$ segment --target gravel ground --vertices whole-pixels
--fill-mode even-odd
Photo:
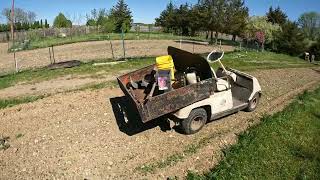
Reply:
[[[112,55],[110,47],[109,41],[95,41],[91,42],[86,42],[76,43],[59,46],[55,46],[54,50],[55,58],[57,62],[69,60],[76,60],[87,61],[97,59],[112,58]],[[180,47],[180,43],[172,40],[125,40],[126,56],[129,57],[156,56],[160,55],[167,54],[166,50],[168,46]],[[50,63],[49,52],[48,48],[42,48],[33,50],[18,52],[16,54],[16,59],[18,60],[19,68],[22,69],[47,66]],[[13,53],[7,53],[8,46],[7,43],[0,43],[0,73],[10,72],[14,70],[14,66]],[[114,54],[117,59],[123,56],[122,41],[112,41],[113,44]],[[211,52],[213,47],[204,45],[194,45],[194,52],[199,53]],[[193,52],[193,44],[184,43],[181,48],[188,51]],[[230,46],[223,46],[224,52],[232,51],[235,49]]]
[[[252,72],[260,81],[263,89],[263,97],[260,105],[256,112],[250,113],[241,112],[213,122],[206,125],[202,131],[195,135],[185,136],[173,130],[168,130],[167,125],[160,122],[153,122],[144,126],[138,123],[134,123],[135,118],[131,117],[127,127],[119,126],[124,123],[116,121],[112,106],[123,95],[119,89],[107,89],[58,94],[32,103],[20,105],[10,108],[0,110],[1,125],[0,130],[2,136],[9,136],[10,149],[0,151],[0,179],[114,179],[164,179],[168,177],[184,177],[189,169],[200,173],[207,170],[219,162],[222,157],[222,149],[237,142],[237,134],[245,130],[250,126],[259,122],[259,117],[263,114],[267,114],[281,110],[289,101],[293,97],[304,90],[313,88],[320,84],[320,76],[319,71],[303,68],[295,69],[267,70]],[[154,172],[147,173],[137,170],[140,166],[162,162],[172,155],[183,152],[191,144],[203,143],[202,139],[207,139],[205,143],[192,154],[186,155],[178,161],[168,166],[154,168]]]

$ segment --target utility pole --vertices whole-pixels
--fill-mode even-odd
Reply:
[[[15,43],[14,28],[15,19],[14,10],[15,6],[14,5],[14,0],[12,0],[11,18],[11,29],[12,43],[12,47],[15,48]],[[16,59],[16,49],[13,49],[14,53],[13,51],[13,57],[15,64],[15,71],[17,72],[19,71],[18,67],[18,63]]]
[[[14,0],[12,0],[12,4],[11,15],[11,33],[12,41],[14,44],[14,18],[15,20],[14,13]]]

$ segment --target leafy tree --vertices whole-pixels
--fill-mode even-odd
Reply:
[[[181,6],[177,9],[176,10],[175,14],[175,19],[177,30],[181,33],[179,34],[185,35],[189,35],[190,26],[191,22],[190,18],[191,16],[191,9],[190,11],[189,6],[186,2],[186,4],[180,5]]]
[[[133,21],[132,17],[131,12],[128,6],[124,1],[125,0],[118,0],[117,4],[111,9],[110,17],[114,19],[115,21],[115,31],[117,32],[121,32],[123,29],[125,33],[126,32],[130,30],[131,26],[131,25]]]
[[[72,27],[72,22],[66,18],[64,14],[63,13],[59,13],[59,15],[55,17],[53,24],[54,27],[59,28],[63,28]]]
[[[319,34],[320,30],[320,14],[316,12],[306,12],[308,13],[304,13],[299,17],[298,21],[298,25],[299,24],[303,31],[309,39],[313,40],[317,40],[316,39]]]
[[[86,15],[87,21],[86,25],[89,26],[98,26],[103,24],[101,23],[105,20],[103,19],[108,16],[107,10],[104,8],[102,8],[98,10],[96,9],[91,10],[91,14],[89,16],[88,14]]]
[[[96,26],[97,23],[96,22],[94,19],[88,19],[86,25],[87,26]]]
[[[316,60],[320,61],[320,37],[315,44],[314,42],[313,46],[312,44],[308,51],[309,52],[314,55],[315,55],[315,60]]]
[[[302,33],[297,24],[297,23],[289,21],[282,25],[282,30],[279,34],[278,32],[275,42],[276,51],[284,53],[287,53],[291,55],[298,55],[303,52],[305,51],[306,47],[305,35]]]
[[[115,20],[113,18],[107,17],[103,17],[102,21],[101,19],[102,31],[105,33],[110,33],[114,31],[116,26],[115,25]]]
[[[215,40],[217,43],[218,34],[219,32],[223,32],[225,30],[225,26],[228,24],[225,17],[226,15],[227,4],[227,0],[199,0],[199,3],[198,3],[201,8],[201,18],[203,18],[203,26],[206,30],[211,32],[210,38],[212,43],[213,41],[213,32],[215,32]]]
[[[172,2],[173,1],[170,1],[167,6],[165,10],[161,12],[160,17],[155,19],[156,22],[155,23],[156,26],[160,26],[164,28],[164,32],[171,32],[175,29],[176,24],[175,23],[175,8]]]
[[[22,24],[22,29],[27,30],[31,29],[30,28],[30,24],[27,22],[23,23]]]
[[[44,23],[45,28],[49,28],[49,25],[46,18],[45,20],[45,25]]]
[[[270,21],[272,24],[276,24],[283,25],[285,22],[286,24],[287,19],[287,15],[281,10],[279,6],[275,9],[273,9],[272,5],[269,9],[269,10],[266,15],[269,23]]]
[[[96,20],[96,25],[102,25],[105,20],[105,17],[108,17],[108,13],[107,13],[106,9],[102,8],[104,9],[99,9],[98,14],[98,18]]]
[[[201,7],[200,9],[199,5],[194,5],[191,9],[189,13],[189,21],[190,35],[193,36],[195,35],[196,31],[202,30],[206,30],[202,27],[203,24],[201,16]]]
[[[40,21],[40,28],[43,28],[44,27],[42,19]]]
[[[281,27],[277,24],[273,24],[267,21],[267,17],[263,16],[254,16],[250,18],[246,28],[247,34],[247,38],[252,38],[258,40],[258,41],[260,44],[263,51],[265,43],[271,43],[276,37],[275,35],[279,33],[281,31]],[[265,41],[259,41],[259,39],[262,40],[262,39]]]
[[[225,32],[232,34],[233,36],[232,40],[234,41],[236,40],[236,36],[240,36],[243,35],[247,22],[248,16],[249,18],[248,8],[244,5],[244,1],[242,0],[231,0],[228,5],[227,7],[226,14],[226,22],[228,22],[228,24],[225,28]]]

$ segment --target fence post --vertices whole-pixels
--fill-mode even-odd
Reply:
[[[14,55],[15,69],[16,73],[20,72],[19,71],[18,67],[18,63],[16,59],[16,50],[14,50],[13,55]]]
[[[51,49],[52,47],[52,51],[53,63],[53,64],[57,63],[55,61],[54,49],[54,46],[52,45]]]
[[[113,49],[113,47],[110,36],[109,37],[110,47],[111,49],[113,61],[115,59]]]
[[[49,47],[49,52],[50,64],[52,64],[51,51],[51,47]]]
[[[122,39],[123,53],[123,57],[125,60],[126,56],[126,54],[125,50],[126,52],[125,47],[124,34],[123,28],[120,30],[122,31],[121,34]]]
[[[192,45],[193,43],[193,54],[194,52],[194,48],[195,42],[193,41]]]

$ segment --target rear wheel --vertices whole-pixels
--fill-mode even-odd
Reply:
[[[248,106],[245,110],[245,111],[250,112],[254,111],[257,107],[259,103],[260,96],[259,93],[256,93],[254,96],[249,102]]]
[[[183,132],[188,135],[194,134],[200,131],[206,123],[207,119],[207,114],[206,110],[202,108],[200,108],[192,110],[190,114],[189,113],[189,117],[183,120],[182,119],[181,125]]]

